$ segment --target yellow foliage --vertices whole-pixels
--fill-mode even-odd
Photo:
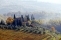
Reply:
[[[12,23],[14,19],[10,17],[8,17],[6,21],[6,23]]]

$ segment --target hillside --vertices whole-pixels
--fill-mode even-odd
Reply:
[[[32,31],[32,32],[29,33],[28,31],[25,32],[26,29],[28,30],[25,26],[23,29],[21,27],[19,31],[16,31],[16,30],[9,30],[9,29],[0,29],[0,38],[1,40],[57,40],[61,38],[61,36],[60,36],[61,34],[60,33],[58,33],[53,30],[52,32],[51,30],[47,29],[46,28],[48,27],[47,25],[51,26],[51,25],[53,26],[52,23],[54,24],[54,27],[55,25],[60,24],[61,20],[49,20],[49,21],[47,19],[48,23],[46,22],[46,20],[37,20],[33,23],[35,25],[35,27],[37,27],[38,29],[36,29],[37,30],[36,33],[32,33],[35,32],[35,30]],[[5,17],[4,16],[1,16],[2,19],[5,20]],[[38,34],[39,33],[38,30],[42,33]],[[42,30],[45,29],[45,31]],[[51,25],[48,25],[51,24]],[[31,30],[31,29],[28,29]],[[39,24],[39,23],[41,23]],[[58,23],[56,24],[56,23]],[[46,23],[47,23],[47,24]],[[23,31],[22,31],[23,30]],[[44,33],[45,32],[45,33]]]
[[[35,30],[32,31],[33,32],[25,31],[26,29],[28,30],[28,29],[27,29],[28,27],[26,29],[24,29],[25,27],[24,28],[20,28],[20,30],[19,31],[16,31],[16,30],[2,29],[0,28],[0,38],[1,40],[57,40],[61,38],[61,36],[60,36],[61,34],[58,33],[55,33],[54,31],[51,31],[47,29],[45,31],[42,30],[43,29],[43,27],[38,28],[41,32],[40,34],[38,34],[38,31],[36,31],[37,33],[34,33],[35,32]],[[37,24],[38,27],[40,26],[39,24],[35,23],[35,26]],[[42,32],[45,32],[45,33],[42,33]],[[30,28],[29,30],[31,30]],[[42,26],[42,25],[41,25]]]
[[[0,29],[0,40],[40,40],[44,38],[44,36],[48,36],[47,35],[43,35],[30,33],[19,31],[8,30],[4,30]]]
[[[42,34],[35,34],[22,31],[18,31],[8,30],[3,29],[5,30],[1,29],[0,30],[0,40],[46,40],[51,39],[51,36],[48,34],[40,35]],[[54,37],[53,38],[54,40]]]

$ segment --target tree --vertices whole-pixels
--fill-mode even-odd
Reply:
[[[5,25],[5,23],[2,19],[0,24]]]
[[[27,21],[30,21],[29,15],[27,15]]]
[[[13,23],[14,19],[10,17],[8,17],[6,21],[7,25],[9,25]]]
[[[32,21],[36,19],[34,17],[32,13],[31,18]]]
[[[14,20],[16,17],[14,13],[14,15]]]
[[[24,22],[24,19],[22,14],[21,17],[21,21]]]

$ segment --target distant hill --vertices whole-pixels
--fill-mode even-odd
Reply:
[[[23,12],[19,11],[15,12],[9,12],[3,15],[6,16],[12,16],[12,18],[15,13],[17,17],[18,15],[20,18],[21,15],[25,15],[29,14],[31,17],[32,13],[34,15],[36,19],[55,19],[59,18],[60,20],[61,16],[61,13],[55,13],[42,11],[38,12]]]

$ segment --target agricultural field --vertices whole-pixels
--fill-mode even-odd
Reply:
[[[44,35],[38,34],[30,33],[22,31],[17,31],[4,29],[0,29],[0,40],[46,40],[51,39],[51,36],[47,34],[42,34]],[[54,40],[55,40],[55,39],[54,38]]]
[[[36,34],[30,33],[19,31],[7,30],[0,29],[0,40],[39,40],[44,39],[42,38],[49,36],[47,35]]]

